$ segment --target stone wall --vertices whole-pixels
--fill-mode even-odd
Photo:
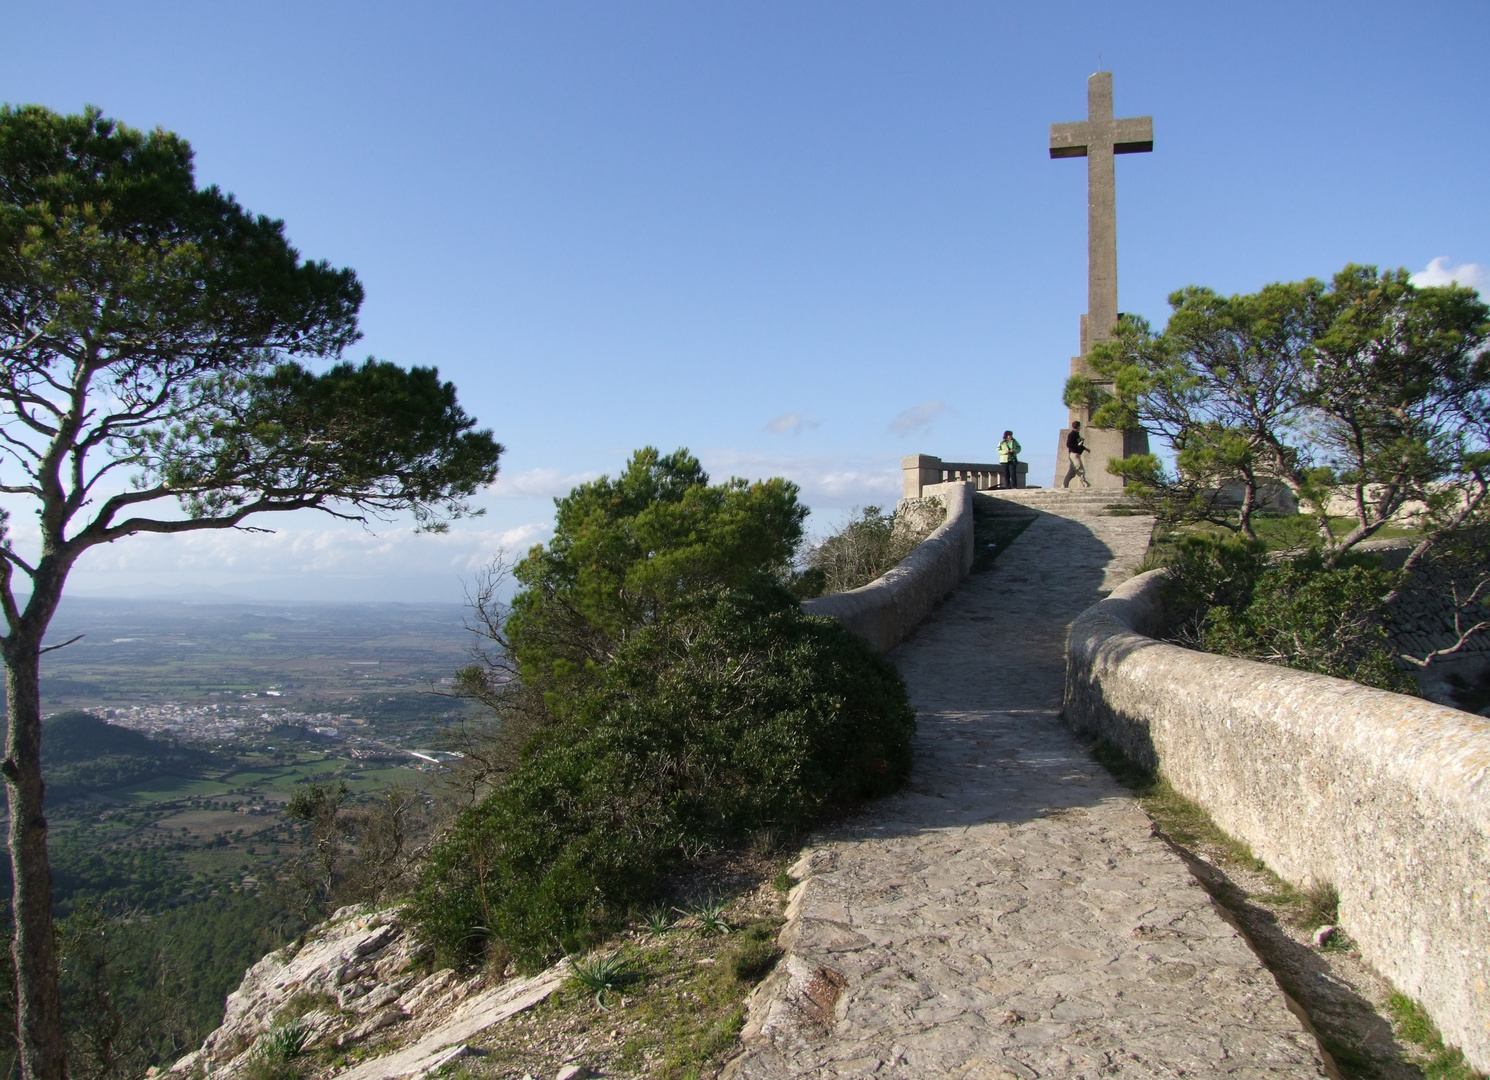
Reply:
[[[1222,829],[1244,841],[1282,877],[1300,886],[1329,882],[1339,891],[1341,922],[1369,962],[1427,1008],[1449,1042],[1460,1045],[1476,1069],[1490,1069],[1490,723],[1474,715],[1333,678],[1183,649],[1148,637],[1163,625],[1160,570],[1130,580],[1075,621],[1069,635],[1065,715],[1074,730],[1114,742],[1206,809]]]
[[[921,496],[942,500],[947,510],[945,521],[902,562],[872,582],[855,590],[805,601],[802,606],[808,614],[830,616],[867,641],[876,652],[886,653],[911,633],[970,572],[974,555],[974,529],[971,488],[962,482],[925,486]]]

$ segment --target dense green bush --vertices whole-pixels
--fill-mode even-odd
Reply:
[[[1261,542],[1190,536],[1179,545],[1170,562],[1166,592],[1174,638],[1184,644],[1221,654],[1248,658],[1347,679],[1390,690],[1410,693],[1412,682],[1386,649],[1389,612],[1386,601],[1398,576],[1373,565],[1371,556],[1350,556],[1331,568],[1317,548],[1288,558],[1270,559]]]
[[[914,718],[896,670],[835,622],[805,615],[782,580],[802,531],[794,487],[784,481],[712,486],[684,452],[665,457],[641,451],[618,480],[585,485],[560,504],[555,540],[520,564],[515,575],[527,586],[498,634],[526,692],[482,697],[499,713],[524,711],[525,745],[494,791],[464,811],[432,850],[411,908],[425,938],[451,959],[475,959],[483,949],[531,964],[585,946],[658,894],[667,871],[765,830],[798,831],[829,810],[894,790],[907,775]],[[540,701],[546,716],[536,725],[530,716]]]
[[[804,615],[789,592],[760,579],[747,588],[712,590],[696,598],[696,610],[676,624],[649,627],[634,636],[605,668],[599,680],[529,746],[518,768],[496,793],[464,814],[432,855],[414,906],[427,937],[450,955],[470,955],[490,937],[527,961],[578,948],[656,894],[661,873],[687,859],[740,841],[763,829],[796,830],[811,824],[824,810],[895,790],[907,774],[914,719],[897,672],[834,622]]]

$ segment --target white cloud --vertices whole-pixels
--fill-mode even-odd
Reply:
[[[1440,256],[1431,260],[1426,268],[1411,275],[1411,283],[1420,287],[1444,286],[1453,283],[1478,290],[1482,296],[1490,293],[1490,268],[1473,262],[1450,266],[1448,256]]]
[[[594,472],[586,472],[566,474],[557,469],[540,467],[514,474],[500,474],[489,493],[499,497],[560,497],[568,495],[574,487],[597,478],[601,474]]]
[[[831,454],[795,456],[773,456],[733,450],[702,451],[700,458],[714,481],[737,475],[752,479],[781,476],[794,481],[801,489],[803,501],[809,504],[837,508],[892,501],[900,495],[902,482],[898,458],[888,455],[876,455],[857,458]]]
[[[896,416],[887,427],[890,432],[901,435],[905,435],[929,427],[934,420],[947,409],[943,401],[931,400],[907,409]]]
[[[398,600],[460,601],[465,583],[500,551],[515,559],[552,532],[549,523],[528,523],[505,529],[480,529],[457,522],[447,534],[417,534],[405,524],[372,534],[353,524],[279,527],[274,533],[215,531],[163,536],[141,535],[88,551],[71,574],[70,591],[95,595],[156,595],[207,590],[228,592],[241,599]]]
[[[805,430],[817,428],[820,423],[810,420],[801,414],[793,412],[775,417],[767,423],[765,429],[768,433],[797,435]]]

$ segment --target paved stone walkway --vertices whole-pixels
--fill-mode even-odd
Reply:
[[[787,932],[788,954],[753,1000],[743,1054],[727,1070],[737,1080],[799,1076],[951,1077],[972,1080],[1049,1077],[1323,1076],[1316,1043],[1291,1012],[1273,978],[1161,839],[1139,807],[1090,757],[1060,721],[1066,628],[1073,617],[1127,577],[1147,546],[1151,518],[1097,516],[1098,504],[1077,499],[1039,516],[987,573],[973,576],[893,657],[907,679],[919,717],[914,773],[905,791],[876,804],[804,856]]]

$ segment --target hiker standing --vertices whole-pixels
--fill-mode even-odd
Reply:
[[[1084,487],[1091,487],[1087,478],[1082,457],[1087,448],[1081,434],[1081,421],[1074,421],[1066,440],[1069,463],[1068,471],[1062,483],[1062,488],[1068,488],[1073,477],[1079,477]]]
[[[1018,471],[1018,461],[1017,456],[1021,449],[1019,442],[1013,436],[1012,431],[1006,430],[998,447],[999,461],[1001,461],[1004,481],[1003,487],[1011,489],[1017,487]]]

